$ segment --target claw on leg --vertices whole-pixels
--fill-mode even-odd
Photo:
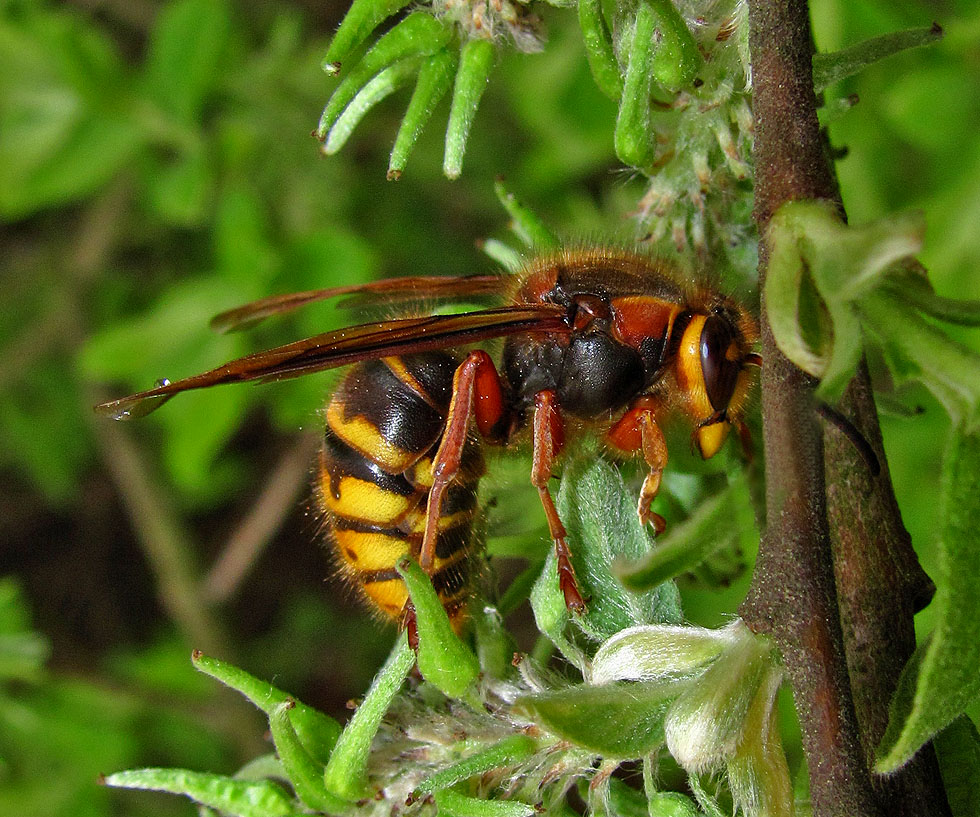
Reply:
[[[402,621],[402,628],[406,631],[408,644],[411,649],[416,653],[418,652],[419,642],[416,613],[410,598],[405,602]]]

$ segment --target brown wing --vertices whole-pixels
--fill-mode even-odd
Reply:
[[[252,326],[273,315],[287,313],[304,305],[342,296],[354,296],[345,300],[346,305],[356,305],[364,302],[368,296],[380,297],[387,303],[429,299],[450,300],[475,296],[502,295],[507,287],[507,277],[498,275],[472,275],[456,277],[436,276],[418,276],[388,279],[369,283],[270,296],[219,314],[212,319],[211,328],[221,332],[233,331]]]
[[[336,330],[234,360],[209,371],[174,382],[164,381],[155,388],[95,406],[97,412],[117,420],[143,416],[158,408],[172,396],[180,392],[233,382],[279,380],[346,365],[362,360],[427,351],[525,332],[550,332],[566,334],[570,332],[564,308],[549,304],[503,307],[453,315],[440,315],[376,322]]]

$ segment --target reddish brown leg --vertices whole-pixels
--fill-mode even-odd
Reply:
[[[747,425],[741,419],[736,419],[731,421],[737,430],[744,459],[750,463],[754,460],[754,451],[751,432]]]
[[[478,429],[487,437],[505,414],[505,403],[501,384],[492,360],[486,352],[478,350],[470,353],[455,372],[452,395],[443,436],[432,466],[433,482],[427,501],[425,529],[418,563],[427,573],[431,572],[435,557],[439,518],[443,494],[458,473],[471,416],[475,416]]]
[[[417,653],[419,644],[416,613],[414,606],[410,598],[406,600],[403,611],[402,626],[407,633],[407,640],[410,648]]]
[[[621,450],[631,452],[641,451],[649,470],[642,485],[638,502],[638,515],[644,523],[652,523],[658,535],[666,529],[666,522],[662,516],[651,511],[650,507],[659,490],[662,474],[668,460],[667,445],[656,416],[660,403],[654,398],[647,396],[637,399],[618,422],[611,428],[607,435],[609,442]]]
[[[567,608],[577,613],[585,612],[585,602],[578,588],[571,560],[571,554],[567,541],[567,533],[556,509],[548,488],[554,462],[563,444],[563,428],[560,414],[556,404],[554,391],[546,390],[536,394],[532,428],[533,438],[533,454],[531,480],[537,489],[545,512],[551,537],[554,543],[559,583]]]

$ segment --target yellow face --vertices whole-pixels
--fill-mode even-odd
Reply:
[[[745,354],[738,329],[720,316],[694,315],[684,330],[678,349],[675,367],[675,375],[686,411],[695,424],[694,441],[702,458],[712,458],[721,448],[731,428],[730,419],[738,414],[744,403],[750,386],[750,376],[745,367]]]

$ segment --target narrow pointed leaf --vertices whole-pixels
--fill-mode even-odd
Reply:
[[[446,136],[443,171],[449,179],[456,179],[460,175],[468,137],[482,96],[487,86],[494,59],[494,46],[490,40],[472,39],[464,43],[461,50],[459,67],[456,77]]]
[[[364,699],[342,732],[326,767],[324,778],[328,792],[347,800],[356,800],[366,795],[367,784],[366,769],[370,747],[384,715],[415,663],[415,655],[408,645],[406,636],[402,633],[385,664],[375,677]]]
[[[353,0],[338,29],[331,42],[323,62],[324,70],[332,74],[340,71],[340,64],[347,58],[351,51],[359,46],[383,20],[399,11],[408,4],[409,0]]]
[[[635,561],[618,558],[612,564],[613,572],[626,588],[635,591],[647,590],[684,573],[692,570],[715,551],[729,544],[754,526],[747,483],[744,477],[739,477],[724,490],[699,505],[688,519],[671,527],[657,539],[653,548],[648,554]]]
[[[582,33],[588,62],[597,86],[606,95],[615,100],[619,99],[623,90],[623,77],[614,52],[609,29],[604,16],[600,0],[579,0],[578,5],[579,22]]]
[[[877,340],[894,379],[899,384],[914,380],[922,381],[956,422],[965,421],[980,409],[980,354],[953,340],[939,327],[909,308],[906,302],[892,291],[882,288],[863,297],[857,308],[865,331]]]
[[[519,271],[523,263],[521,255],[519,252],[504,242],[491,238],[482,242],[479,249],[508,272],[515,273]]]
[[[623,91],[614,131],[614,146],[617,157],[625,164],[637,168],[642,168],[649,164],[653,151],[653,141],[650,123],[650,99],[656,16],[649,3],[642,0],[637,6],[635,21],[629,43],[628,58]]]
[[[274,708],[269,719],[270,731],[283,767],[298,796],[307,807],[327,812],[345,808],[344,800],[328,793],[323,778],[323,765],[317,763],[314,759],[304,748],[290,722],[289,711],[292,707],[292,702],[286,702]]]
[[[559,244],[558,239],[541,218],[522,202],[507,187],[503,180],[496,180],[494,187],[498,199],[512,220],[510,227],[520,240],[530,249],[540,250],[557,248]]]
[[[397,570],[404,580],[415,608],[418,632],[418,666],[424,678],[450,697],[457,698],[469,690],[479,675],[480,668],[478,659],[468,647],[464,645],[454,631],[444,608],[432,586],[430,579],[413,559],[407,558],[397,563]]]
[[[415,795],[422,795],[448,788],[477,775],[508,766],[516,765],[534,754],[537,748],[536,742],[530,737],[523,735],[514,735],[470,756],[465,759],[426,778],[416,789]]]
[[[295,813],[297,809],[294,802],[281,786],[269,780],[253,781],[238,780],[223,776],[180,769],[146,768],[115,773],[106,777],[103,783],[113,787],[158,791],[187,796],[196,802],[226,814],[242,817],[286,817]]]
[[[263,681],[228,663],[194,650],[192,661],[196,669],[207,674],[240,693],[269,717],[283,703],[292,702],[287,715],[307,751],[322,764],[326,762],[342,729],[337,721],[314,708],[304,704],[267,682]]]
[[[325,154],[332,155],[341,149],[353,131],[369,110],[407,83],[417,71],[423,58],[417,55],[400,60],[380,72],[363,86],[336,121],[327,135],[323,149]]]
[[[903,672],[891,705],[889,725],[878,749],[877,771],[887,773],[899,768],[926,742],[980,699],[980,596],[976,591],[976,578],[980,573],[980,546],[976,534],[976,521],[980,514],[980,492],[976,488],[976,476],[980,471],[980,424],[975,422],[955,429],[943,466],[940,518],[943,522],[940,534],[940,575],[937,580],[935,629],[928,640],[918,648]]]
[[[885,285],[890,293],[906,302],[911,307],[930,317],[949,323],[973,327],[980,327],[980,300],[963,300],[944,297],[935,293],[927,277],[924,269],[915,265],[910,269],[901,271],[891,275]]]
[[[812,59],[813,71],[814,91],[818,93],[838,81],[859,72],[865,68],[887,57],[907,49],[930,45],[942,38],[943,33],[941,28],[935,24],[928,28],[918,28],[894,32],[869,39],[850,47],[836,52],[815,54]]]
[[[452,36],[451,29],[427,13],[415,11],[380,38],[352,69],[337,87],[331,96],[321,116],[315,136],[322,141],[340,116],[364,85],[368,83],[374,76],[395,62],[414,55],[428,56],[443,48]]]
[[[408,157],[421,133],[431,117],[439,103],[451,86],[458,66],[458,55],[455,50],[446,48],[436,52],[424,61],[419,71],[416,86],[398,131],[389,161],[388,180],[398,179],[404,170]]]
[[[439,815],[446,817],[531,817],[538,812],[534,806],[514,801],[501,801],[481,799],[468,796],[451,789],[446,789],[435,794],[435,802]]]
[[[651,65],[653,78],[664,88],[670,91],[678,91],[694,79],[704,62],[695,40],[672,0],[641,0],[649,3],[656,16],[656,27],[655,38],[657,42]]]

